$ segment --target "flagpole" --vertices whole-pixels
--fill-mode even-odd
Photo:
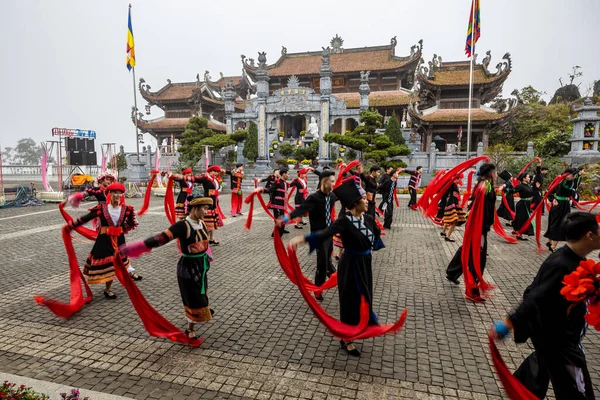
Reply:
[[[468,160],[470,155],[471,143],[471,111],[472,107],[473,85],[473,63],[475,52],[476,23],[475,16],[476,9],[475,4],[476,0],[472,0],[472,16],[471,39],[471,48],[470,67],[469,90],[468,116],[467,129],[467,138],[466,159]]]
[[[132,66],[132,70],[133,74],[132,73],[133,83],[134,105],[134,119],[136,135],[135,137],[136,143],[137,160],[139,163],[140,159],[139,146],[139,136],[137,110],[138,112],[137,103],[136,83],[135,74],[135,66]],[[131,20],[131,10],[132,6],[133,5],[129,4],[129,17]]]

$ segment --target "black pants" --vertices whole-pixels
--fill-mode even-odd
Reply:
[[[460,246],[455,254],[455,255],[448,265],[446,273],[448,279],[452,280],[456,280],[463,274],[461,256],[462,250],[462,246]],[[481,235],[483,236],[482,240],[483,240],[481,249],[480,254],[480,262],[481,274],[483,275],[486,266],[487,256],[487,231]],[[477,283],[479,279],[478,278],[474,268],[473,259],[473,252],[469,256],[469,270],[475,282]],[[480,290],[475,289],[473,294],[478,295]]]
[[[411,207],[415,206],[417,202],[417,193],[416,189],[412,188],[409,187],[410,199],[408,206]]]
[[[391,228],[393,217],[394,208],[393,199],[391,202],[387,203],[385,201],[380,203],[380,204],[379,208],[383,210],[384,209],[384,205],[387,204],[387,205],[384,211],[384,225],[383,223],[384,228],[389,229]]]
[[[372,216],[374,220],[376,217],[376,206],[374,201],[368,201],[368,207],[367,214]]]
[[[556,400],[595,400],[590,375],[585,362],[582,368],[577,368],[568,365],[561,355],[554,351],[539,351],[537,350],[528,357],[523,362],[514,375],[528,390],[541,399],[545,398],[548,388],[549,383],[551,380]],[[579,391],[582,385],[585,393]]]
[[[542,202],[543,198],[541,190],[536,188],[533,188],[533,196],[532,203],[534,204],[534,208],[536,207]],[[542,208],[542,215],[544,215],[545,211],[543,205]]]
[[[284,215],[284,211],[279,209],[272,209],[273,213],[273,217],[274,215],[275,219],[278,219],[279,217]],[[285,225],[280,226],[282,227],[278,227],[278,228],[280,235],[283,235],[285,229]]]
[[[322,241],[316,250],[317,262],[316,272],[315,277],[315,285],[320,286],[326,281],[327,277],[335,272],[335,269],[332,263],[331,259],[331,255],[333,251],[333,240],[331,237]]]

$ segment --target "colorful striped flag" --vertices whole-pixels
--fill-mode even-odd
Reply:
[[[127,54],[126,65],[129,71],[136,65],[135,52],[134,45],[135,47],[131,18],[131,4],[129,7],[128,20],[127,43],[126,50]]]
[[[473,53],[472,47],[474,47],[480,36],[480,0],[472,0],[471,12],[470,12],[465,51],[468,57],[471,57]],[[475,30],[475,35],[473,39],[473,30]]]

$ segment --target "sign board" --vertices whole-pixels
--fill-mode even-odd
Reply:
[[[70,129],[66,128],[52,128],[52,136],[76,137],[96,139],[96,132],[91,130]]]

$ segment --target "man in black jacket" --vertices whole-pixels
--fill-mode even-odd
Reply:
[[[422,167],[418,166],[416,170],[412,171],[406,170],[402,171],[411,175],[408,187],[410,195],[410,200],[408,205],[411,209],[416,210],[417,208],[416,203],[417,205],[417,190],[419,187],[422,175]]]
[[[387,173],[383,176],[388,176],[385,180],[380,183],[378,190],[382,195],[382,201],[379,207],[384,213],[384,222],[383,227],[387,229],[391,229],[392,219],[393,221],[394,203],[394,192],[396,188],[398,176],[398,172],[392,169]]]
[[[567,239],[567,244],[553,253],[544,261],[531,285],[525,291],[522,304],[502,321],[495,322],[493,329],[497,339],[502,339],[513,329],[516,343],[522,343],[531,338],[535,351],[528,357],[514,374],[532,393],[541,398],[545,397],[550,380],[557,400],[584,400],[595,399],[593,389],[581,341],[586,331],[586,322],[584,318],[587,309],[584,301],[574,302],[568,301],[561,293],[564,277],[575,271],[589,253],[600,248],[600,230],[595,215],[585,212],[577,212],[566,215],[562,228]]]
[[[360,178],[363,186],[367,196],[368,206],[367,214],[371,215],[375,220],[376,216],[376,207],[375,198],[377,191],[378,183],[377,183],[382,169],[378,166],[372,166],[370,169],[370,174],[366,175],[363,170],[363,166],[359,165],[356,169],[356,172],[350,171],[351,174],[361,177]]]
[[[335,182],[335,172],[327,170],[320,173],[320,185],[318,190],[314,193],[308,196],[304,203],[297,208],[288,216],[280,217],[280,221],[286,222],[301,216],[308,212],[310,224],[310,231],[315,232],[327,228],[333,221],[332,211],[336,200],[336,195],[332,192]],[[317,265],[315,279],[315,285],[320,286],[325,282],[326,278],[335,272],[331,259],[331,255],[333,251],[333,240],[330,238],[321,242],[319,246],[316,250],[317,260]],[[315,292],[315,298],[323,301],[322,292]]]
[[[533,198],[532,203],[536,206],[542,202],[543,198],[542,194],[544,178],[548,172],[548,168],[542,165],[541,159],[537,164],[535,174],[533,180],[532,186],[533,190]],[[542,214],[544,214],[544,209],[542,206]]]

